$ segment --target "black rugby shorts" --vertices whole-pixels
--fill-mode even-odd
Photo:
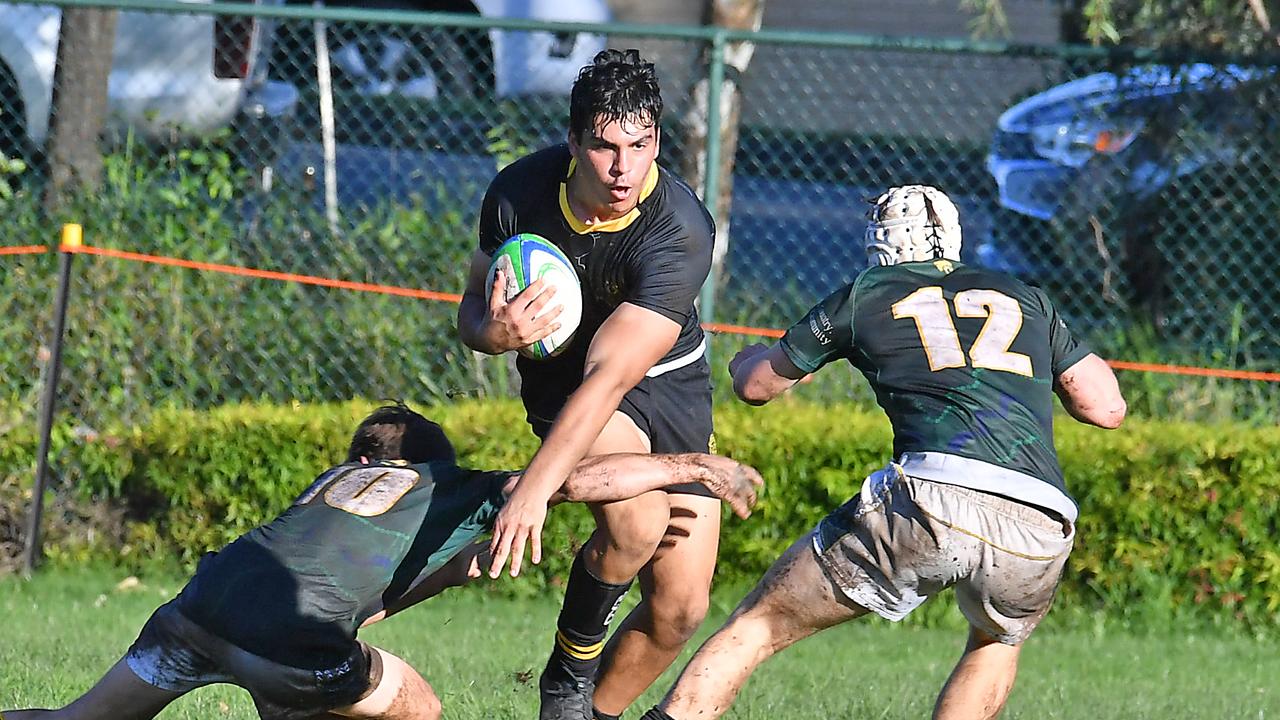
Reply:
[[[383,671],[381,657],[362,641],[353,641],[348,658],[334,667],[316,670],[288,666],[248,652],[209,632],[183,615],[172,600],[154,612],[125,656],[129,668],[143,681],[158,688],[175,692],[185,692],[213,683],[235,684],[249,691],[261,718],[265,720],[303,720],[333,709],[353,704],[367,697],[380,683]]]
[[[640,430],[648,435],[653,453],[706,453],[714,451],[714,429],[712,413],[710,370],[705,355],[689,365],[671,370],[656,377],[645,377],[624,396],[618,409],[632,419]],[[713,493],[700,483],[687,483],[668,487],[667,492],[714,497]],[[528,418],[533,431],[540,439],[545,439],[553,421],[534,415],[531,411]]]

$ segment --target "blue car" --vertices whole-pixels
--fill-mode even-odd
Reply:
[[[1214,164],[1236,164],[1247,156],[1251,122],[1259,116],[1241,111],[1249,96],[1239,91],[1249,82],[1271,74],[1271,70],[1202,64],[1175,67],[1156,65],[1137,67],[1123,73],[1101,72],[1059,85],[1019,102],[1001,114],[986,165],[998,185],[1000,205],[1022,215],[1043,220],[1053,219],[1069,204],[1091,212],[1104,202],[1141,201],[1155,196],[1175,179]]]

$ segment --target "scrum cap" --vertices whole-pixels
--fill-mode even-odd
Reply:
[[[892,265],[905,262],[926,261],[938,259],[960,261],[961,231],[958,211],[947,195],[932,186],[922,185],[908,185],[891,188],[876,198],[868,215],[869,219],[865,234],[865,245],[869,261],[876,265]]]

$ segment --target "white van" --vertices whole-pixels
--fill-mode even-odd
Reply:
[[[251,122],[272,123],[291,115],[299,95],[290,84],[268,81],[258,61],[262,43],[269,41],[268,23],[250,19],[191,14],[125,11],[119,13],[108,87],[108,129],[133,130],[144,136],[200,135],[228,126],[241,115]],[[17,148],[43,146],[48,134],[61,14],[58,6],[0,4],[0,153]]]

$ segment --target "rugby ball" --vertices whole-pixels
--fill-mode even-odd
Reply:
[[[517,351],[522,355],[536,360],[555,356],[568,345],[580,323],[582,314],[582,292],[576,272],[570,261],[559,248],[549,241],[535,234],[521,233],[507,240],[495,252],[487,274],[486,295],[492,292],[495,275],[498,269],[502,269],[505,277],[503,292],[508,302],[535,281],[541,279],[556,289],[555,295],[538,315],[560,306],[564,307],[557,319],[561,326],[550,335]]]

